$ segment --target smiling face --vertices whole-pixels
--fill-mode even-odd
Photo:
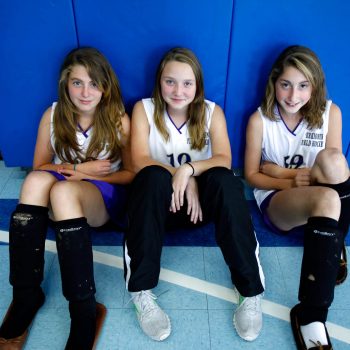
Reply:
[[[182,111],[186,111],[190,103],[194,100],[196,93],[196,81],[195,76],[191,67],[189,64],[176,61],[169,61],[165,66],[161,75],[160,82],[162,96],[167,105],[170,115],[172,110],[176,112]]]
[[[312,92],[312,88],[311,84],[302,72],[295,68],[291,66],[287,66],[277,80],[275,84],[276,98],[281,110],[281,113],[285,116],[292,116],[297,115],[302,107],[307,104],[311,97]]]
[[[95,111],[97,106],[101,100],[102,96],[102,92],[94,81],[90,77],[85,67],[81,65],[74,65],[69,75],[68,80],[68,90],[69,96],[72,102],[80,112],[80,113],[84,114],[93,115]]]

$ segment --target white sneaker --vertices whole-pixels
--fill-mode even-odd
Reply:
[[[247,341],[251,341],[255,340],[258,336],[262,328],[262,320],[261,299],[262,295],[258,295],[253,297],[244,297],[243,301],[241,301],[234,314],[233,319],[233,323],[235,328],[237,332],[240,337]]]
[[[156,302],[157,297],[153,294],[151,290],[145,290],[138,292],[131,292],[131,299],[134,304],[139,323],[144,333],[154,340],[159,341],[163,341],[170,335],[171,331],[171,323],[169,318],[167,314],[160,308]]]

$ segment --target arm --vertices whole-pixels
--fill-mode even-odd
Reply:
[[[122,159],[122,168],[115,172],[109,173],[105,176],[101,176],[88,174],[80,170],[85,164],[90,163],[99,162],[103,162],[103,160],[98,160],[90,162],[78,164],[75,171],[71,169],[67,169],[60,171],[63,175],[68,175],[67,180],[77,180],[88,179],[99,180],[107,182],[113,184],[129,184],[133,179],[135,174],[133,173],[131,168],[130,151],[130,119],[126,113],[122,118],[122,124],[123,130],[121,155]],[[111,163],[107,159],[106,162]]]
[[[192,186],[188,187],[190,179],[192,180],[191,175],[196,176],[213,167],[219,167],[217,166],[225,167],[229,169],[231,168],[231,153],[229,140],[227,132],[225,117],[223,111],[219,106],[215,106],[213,113],[209,132],[211,143],[212,157],[205,160],[191,162],[193,169],[188,164],[184,164],[176,169],[176,172],[173,177],[173,186],[174,190],[171,208],[175,211],[180,209],[184,202],[184,195],[186,190],[186,195],[187,201],[191,203],[194,195],[195,191],[191,191]],[[201,221],[201,211],[199,208],[199,218]]]
[[[50,129],[51,121],[51,107],[46,110],[41,119],[38,130],[36,143],[35,148],[33,164],[33,170],[52,170],[57,171],[62,168],[61,164],[51,164],[54,156],[54,151],[51,145],[50,135],[51,133]],[[73,169],[73,166],[70,167]]]
[[[337,148],[341,153],[342,149],[342,117],[340,108],[336,105],[332,104],[330,108],[329,119],[329,123],[328,132],[326,138],[326,148]]]
[[[157,161],[150,156],[149,143],[149,135],[150,129],[145,110],[142,101],[138,101],[135,106],[133,110],[131,124],[131,151],[132,165],[133,171],[138,172],[142,169],[147,166],[153,165],[157,165],[161,166],[165,168],[173,175],[175,174],[176,168]]]
[[[257,110],[250,118],[248,124],[246,134],[245,164],[245,178],[250,185],[262,189],[285,189],[293,187],[293,179],[280,179],[265,174],[260,171],[260,167],[262,148],[263,127],[261,118]]]

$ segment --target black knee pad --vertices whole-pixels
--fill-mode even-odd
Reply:
[[[338,194],[340,198],[341,202],[341,211],[339,221],[339,227],[343,232],[345,236],[348,232],[349,231],[350,215],[350,177],[349,179],[342,183],[338,184],[319,184],[322,186],[326,186],[335,190]]]
[[[10,282],[14,287],[25,288],[32,288],[40,285],[43,279],[45,242],[48,224],[48,207],[18,204],[11,217],[9,231],[10,270]]]
[[[68,301],[82,301],[94,296],[96,291],[95,286],[93,268],[93,259],[91,237],[90,228],[85,217],[73,219],[60,221],[55,223],[56,242],[61,274],[63,294]]]
[[[342,232],[339,230],[337,221],[330,218],[322,217],[313,217],[309,219],[305,229],[304,240],[304,252],[301,272],[299,294],[299,299],[304,307],[316,310],[320,310],[320,314],[326,314],[334,298],[334,289],[339,266],[340,256],[343,243]],[[318,319],[324,322],[325,320]]]

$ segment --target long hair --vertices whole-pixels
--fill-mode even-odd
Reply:
[[[190,148],[200,150],[205,146],[205,126],[206,122],[205,117],[205,111],[206,105],[204,99],[204,85],[202,69],[200,64],[193,52],[185,48],[173,48],[165,54],[160,63],[157,70],[155,85],[153,92],[153,100],[155,107],[154,113],[155,125],[167,143],[170,137],[164,121],[164,112],[166,109],[166,104],[162,96],[161,89],[161,77],[166,64],[169,62],[174,61],[188,64],[191,67],[195,77],[196,83],[196,91],[194,99],[190,104],[188,108],[188,118],[187,125],[192,143]]]
[[[263,100],[261,106],[263,112],[270,120],[277,120],[274,112],[274,108],[276,101],[275,85],[277,80],[283,74],[285,67],[293,67],[299,70],[306,78],[310,82],[312,89],[310,100],[300,110],[310,129],[322,126],[322,115],[325,110],[326,104],[326,93],[325,76],[320,61],[313,51],[306,47],[295,45],[286,48],[279,56],[272,67],[268,80]]]
[[[58,101],[54,113],[54,135],[55,143],[54,147],[57,155],[62,161],[71,163],[78,162],[83,162],[89,159],[96,159],[99,153],[106,149],[112,162],[119,158],[122,145],[120,138],[123,132],[121,118],[125,114],[125,110],[118,80],[110,64],[104,56],[95,48],[86,47],[72,50],[66,57],[61,67],[58,88]],[[97,84],[98,88],[102,93],[101,99],[96,108],[93,121],[93,129],[91,141],[85,156],[81,151],[76,136],[79,112],[69,97],[68,86],[69,77],[73,67],[78,65],[83,66],[87,71],[90,78]]]

